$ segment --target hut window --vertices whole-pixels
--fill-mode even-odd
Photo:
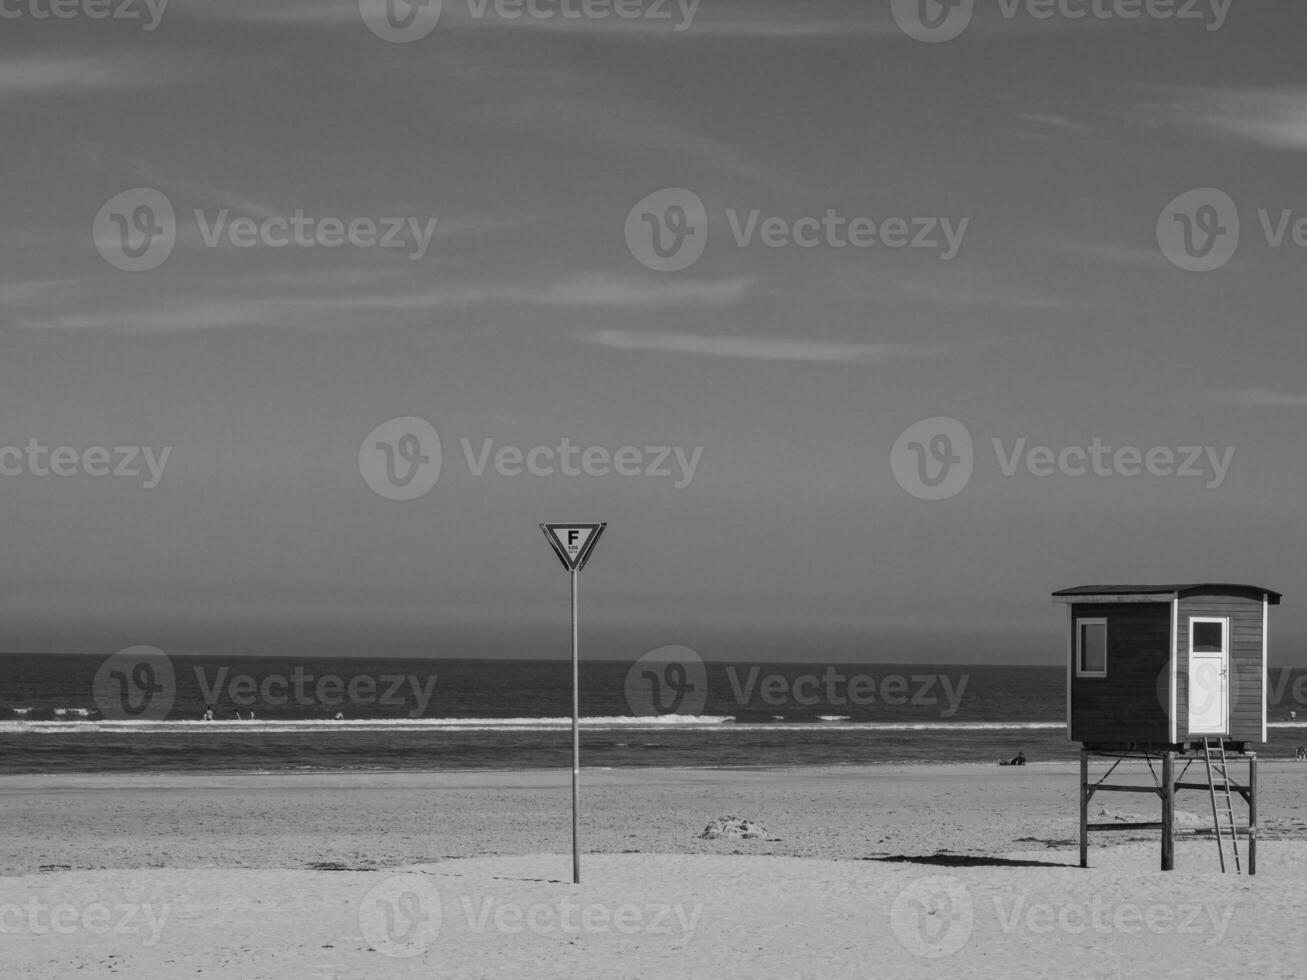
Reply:
[[[1192,642],[1192,650],[1196,653],[1223,653],[1225,649],[1225,639],[1224,634],[1225,624],[1224,620],[1205,620],[1193,619],[1192,624],[1193,633]]]
[[[1077,620],[1076,634],[1077,638],[1077,676],[1107,677],[1107,620],[1103,618]]]

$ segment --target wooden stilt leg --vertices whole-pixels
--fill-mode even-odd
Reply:
[[[1161,871],[1174,871],[1174,810],[1175,788],[1174,770],[1175,752],[1169,750],[1164,753],[1162,761],[1162,829],[1161,852]]]
[[[1248,801],[1249,813],[1248,836],[1248,875],[1256,875],[1257,833],[1257,791],[1258,761],[1255,753],[1249,757],[1249,768]]]
[[[1088,781],[1088,751],[1082,747],[1080,762],[1080,868],[1088,868],[1088,804],[1089,800]]]

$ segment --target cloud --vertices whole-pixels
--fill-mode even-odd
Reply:
[[[110,174],[165,193],[179,211],[186,211],[199,205],[233,209],[243,214],[262,219],[278,216],[278,209],[243,193],[217,187],[207,182],[192,178],[179,178],[161,169],[139,155],[129,157],[109,151],[103,144],[87,141],[73,142],[73,151],[90,169],[101,174]]]
[[[266,0],[210,0],[191,9],[197,16],[244,23],[323,25],[329,26],[350,22],[363,25],[357,0],[281,0],[271,3]]]
[[[19,328],[31,330],[89,330],[141,334],[248,326],[253,327],[307,329],[347,329],[359,326],[366,314],[413,313],[463,309],[484,304],[565,308],[610,308],[618,311],[683,308],[721,308],[738,302],[756,281],[749,279],[670,283],[589,274],[551,283],[524,286],[510,283],[452,284],[405,289],[398,273],[341,269],[258,277],[233,289],[226,295],[202,295],[116,310],[102,308],[52,312],[42,303],[40,312],[20,312],[13,321]],[[13,292],[31,299],[40,293],[35,285],[15,284]],[[270,291],[272,295],[251,295],[250,290]],[[0,285],[0,300],[4,300],[6,287]]]
[[[1257,388],[1244,389],[1219,389],[1212,392],[1212,397],[1223,404],[1259,408],[1307,408],[1307,393],[1293,393]]]
[[[853,343],[777,338],[735,337],[654,331],[603,330],[583,337],[584,341],[619,350],[681,354],[781,362],[834,363],[872,363],[902,358],[928,356],[939,353],[938,349],[915,345],[880,343]]]
[[[444,286],[404,293],[389,292],[383,295],[347,298],[345,302],[365,305],[369,308],[412,309],[454,308],[486,303],[535,306],[640,310],[694,307],[724,307],[736,304],[755,284],[755,280],[744,278],[723,280],[670,282],[585,273],[557,282],[526,286],[502,283]]]
[[[1065,236],[1047,235],[1038,240],[1041,249],[1066,255],[1076,259],[1136,267],[1150,272],[1156,269],[1173,269],[1159,248],[1143,246],[1133,243],[1117,244],[1099,241],[1078,241]]]
[[[644,309],[689,306],[729,306],[735,304],[756,284],[756,280],[743,278],[709,281],[682,281],[672,282],[601,275],[582,275],[536,290],[509,290],[505,298],[516,297],[545,305],[578,306],[607,306],[634,309]]]
[[[16,306],[25,306],[45,302],[59,294],[70,292],[78,286],[79,280],[70,278],[55,280],[26,280],[0,283],[0,304]]]
[[[18,316],[14,324],[22,330],[93,330],[115,333],[138,334],[168,333],[210,328],[258,325],[273,326],[279,316],[285,323],[293,319],[298,326],[298,317],[323,308],[322,303],[297,300],[232,300],[204,299],[191,302],[172,302],[153,308],[140,308],[114,312],[102,311],[48,315],[43,317]]]
[[[198,203],[224,208],[229,208],[249,216],[264,220],[280,216],[278,209],[243,193],[216,187],[200,180],[176,178],[165,174],[145,163],[137,161],[131,168],[134,174],[148,186],[160,189],[168,193],[174,204],[184,210],[192,208]]]
[[[1262,89],[1168,88],[1156,90],[1165,99],[1146,103],[1135,114],[1149,124],[1161,126],[1171,125],[1194,129],[1271,148],[1299,151],[1307,150],[1307,87],[1293,86]]]
[[[790,194],[807,193],[803,184],[767,166],[763,154],[754,154],[720,138],[694,131],[688,123],[655,118],[665,110],[635,98],[621,99],[614,90],[601,97],[593,95],[594,87],[587,84],[585,92],[564,93],[540,89],[518,95],[515,104],[478,107],[475,121],[502,125],[516,135],[529,130],[556,138],[560,132],[575,131],[598,148],[625,147],[656,154],[674,164],[677,172],[689,167],[704,167],[723,177],[741,179]]]
[[[1057,130],[1069,134],[1080,134],[1091,132],[1093,128],[1087,124],[1075,121],[1061,114],[1042,112],[1019,112],[1018,118],[1037,127]]]
[[[791,16],[762,18],[750,16],[746,19],[712,18],[701,11],[689,16],[672,0],[660,10],[670,14],[670,19],[655,19],[648,17],[627,20],[614,17],[599,19],[530,18],[508,19],[492,16],[476,21],[463,17],[463,21],[477,26],[526,29],[572,34],[603,34],[609,40],[627,39],[643,41],[664,38],[683,44],[698,40],[771,40],[783,42],[837,38],[888,38],[899,41],[903,34],[892,22],[865,18],[805,18],[806,11],[798,7]],[[645,3],[646,9],[653,9],[653,3]],[[708,7],[709,0],[704,0],[703,7]]]
[[[915,300],[947,306],[975,308],[980,307],[1023,310],[1062,310],[1068,303],[1028,287],[1008,287],[998,283],[962,280],[950,282],[939,279],[924,282],[900,278],[891,287]]]
[[[151,85],[163,79],[142,71],[139,60],[134,64],[125,60],[100,56],[48,55],[32,54],[0,58],[0,97],[18,97],[79,91],[98,91]]]
[[[165,192],[178,212],[179,226],[187,234],[179,234],[178,245],[198,246],[204,244],[193,216],[194,210],[228,209],[230,217],[249,216],[261,221],[273,218],[290,218],[295,210],[301,210],[310,216],[335,216],[347,221],[352,217],[409,216],[424,223],[431,217],[439,217],[435,235],[442,238],[485,235],[526,224],[533,219],[520,215],[492,218],[477,216],[425,215],[420,206],[411,202],[374,204],[342,216],[331,209],[320,209],[301,189],[288,201],[284,191],[279,196],[283,199],[278,205],[241,191],[193,178],[176,176],[139,157],[112,157],[100,144],[76,143],[73,150],[96,172],[123,175],[137,184]],[[205,219],[213,220],[211,212]]]
[[[664,38],[683,44],[693,39],[773,39],[782,41],[829,38],[886,37],[901,39],[902,35],[885,11],[870,10],[865,2],[810,3],[800,7],[787,0],[750,0],[744,3],[729,3],[724,0],[645,0],[635,5],[622,5],[623,17],[613,5],[594,4],[597,16],[574,16],[574,12],[585,9],[580,0],[535,0],[534,6],[542,15],[532,15],[520,2],[503,5],[510,15],[500,16],[499,0],[487,0],[474,6],[465,0],[445,0],[436,32],[477,28],[531,30],[556,34],[643,42]],[[214,0],[195,9],[198,16],[251,24],[333,26],[344,23],[362,24],[358,0]],[[368,0],[379,8],[385,0]]]

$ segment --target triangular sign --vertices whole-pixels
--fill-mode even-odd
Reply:
[[[585,524],[541,524],[540,526],[560,560],[568,571],[579,571],[583,569],[596,544],[606,527],[606,523],[589,523]]]

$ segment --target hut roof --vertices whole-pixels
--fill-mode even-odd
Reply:
[[[1053,598],[1058,601],[1109,602],[1119,597],[1141,601],[1165,601],[1197,595],[1234,595],[1258,598],[1266,596],[1270,604],[1279,605],[1283,594],[1256,586],[1225,583],[1191,583],[1187,584],[1142,585],[1086,585],[1053,592]]]

